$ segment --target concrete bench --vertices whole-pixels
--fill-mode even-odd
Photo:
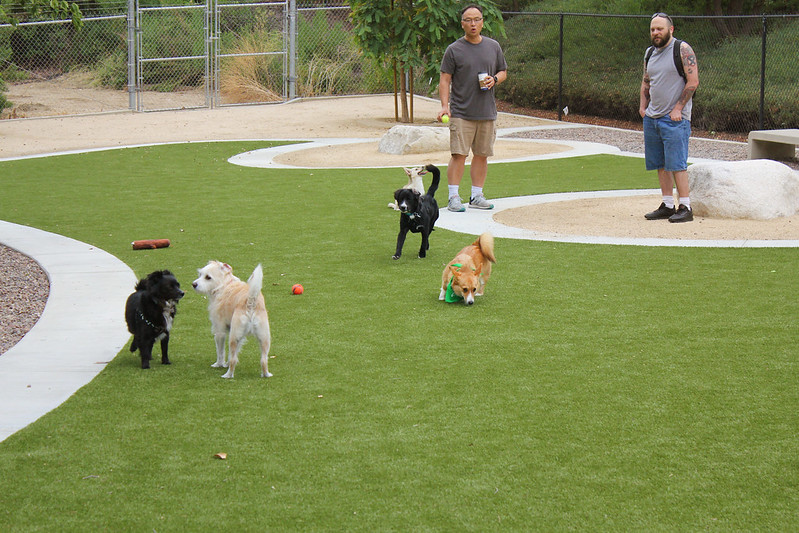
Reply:
[[[799,129],[782,129],[778,130],[760,130],[750,131],[748,138],[748,159],[787,159],[794,158],[796,154],[796,146],[799,145]]]

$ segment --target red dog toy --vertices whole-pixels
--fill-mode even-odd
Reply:
[[[164,248],[170,246],[170,239],[149,239],[147,240],[139,240],[132,242],[132,247],[134,250],[149,249]]]

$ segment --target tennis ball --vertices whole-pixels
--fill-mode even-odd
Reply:
[[[292,286],[292,294],[296,295],[300,295],[303,294],[304,290],[303,286],[300,284],[296,284]]]
[[[442,123],[447,124],[449,121],[449,116],[446,114],[444,114],[441,119]]]

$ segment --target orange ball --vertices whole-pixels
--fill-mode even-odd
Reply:
[[[303,294],[304,290],[303,286],[300,284],[296,284],[292,286],[292,294],[296,295],[300,295]]]

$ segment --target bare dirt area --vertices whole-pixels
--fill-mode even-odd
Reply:
[[[92,75],[87,72],[72,72],[53,77],[40,77],[20,82],[8,83],[9,90],[6,97],[13,106],[0,112],[0,119],[35,118],[103,113],[126,111],[130,109],[130,97],[127,91],[97,87],[93,84]],[[141,99],[146,109],[179,109],[202,106],[205,102],[204,89],[188,89],[169,93],[147,92],[141,95]]]
[[[799,240],[799,215],[768,220],[720,219],[695,216],[692,222],[675,224],[662,220],[651,221],[644,218],[644,214],[655,209],[661,202],[660,195],[584,199],[533,205],[504,210],[493,216],[494,220],[506,225],[530,230],[546,235],[584,235],[606,237],[720,241],[727,240]]]

